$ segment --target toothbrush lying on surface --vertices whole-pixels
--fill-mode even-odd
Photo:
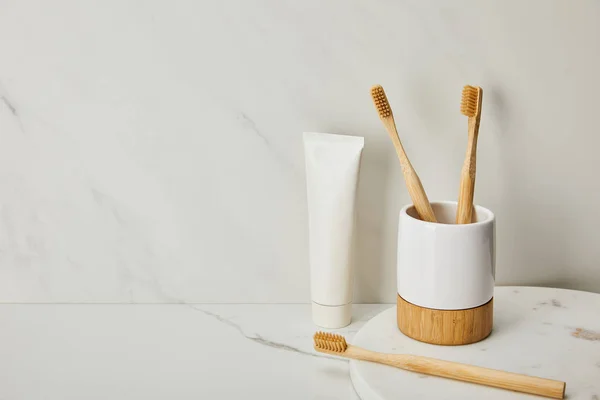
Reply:
[[[564,382],[496,370],[475,366],[414,355],[378,353],[354,346],[348,345],[344,337],[336,334],[317,332],[314,336],[314,348],[319,352],[335,355],[342,357],[379,363],[415,372],[505,389],[559,399],[564,398],[566,383]]]
[[[376,85],[371,88],[371,95],[379,116],[383,123],[392,141],[398,156],[409,193],[417,212],[422,220],[430,222],[437,222],[431,206],[421,182],[417,174],[409,160],[400,141],[391,108],[382,86]]]
[[[456,224],[467,224],[472,222],[473,202],[476,171],[476,155],[477,141],[480,122],[483,92],[481,88],[467,85],[463,88],[461,104],[461,113],[468,117],[468,143],[466,155],[461,174],[461,178],[456,220]]]

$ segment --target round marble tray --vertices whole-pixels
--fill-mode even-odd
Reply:
[[[497,287],[495,291],[494,326],[491,335],[481,342],[463,346],[439,346],[422,343],[404,336],[397,328],[395,307],[385,310],[370,321],[358,332],[352,341],[354,345],[381,352],[414,354],[548,378],[566,381],[566,399],[600,400],[600,294],[561,289],[526,287]],[[351,378],[358,395],[364,400],[433,399],[534,399],[534,396],[419,374],[373,363],[351,360],[350,365]]]

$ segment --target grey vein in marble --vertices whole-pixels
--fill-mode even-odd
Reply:
[[[264,346],[291,352],[303,355],[320,358],[324,358],[337,361],[348,361],[341,358],[332,357],[308,352],[286,344],[272,341],[264,338],[258,334],[251,336],[246,334],[243,330],[241,326],[228,319],[224,318],[217,314],[206,310],[189,305],[193,310],[198,311],[217,320],[218,321],[237,330],[241,335],[247,339]]]
[[[565,308],[567,307],[563,307],[561,302],[555,299],[552,299],[551,302],[554,307]]]
[[[10,102],[6,96],[0,96],[0,99],[7,107],[14,116],[18,116],[17,111],[14,105]]]
[[[21,133],[25,133],[23,122],[22,122],[16,107],[14,105],[9,99],[6,95],[0,95],[0,99],[2,102],[10,112],[16,119],[20,129]],[[0,88],[2,88],[1,84]]]
[[[553,307],[560,308],[568,308],[564,306],[563,306],[561,302],[559,300],[552,298],[549,303],[548,301],[538,302],[536,305],[539,307],[550,305]],[[533,308],[533,310],[537,310],[537,308]]]
[[[280,162],[288,167],[289,170],[296,175],[300,173],[298,170],[296,165],[274,148],[266,133],[260,130],[257,126],[255,122],[249,115],[242,111],[237,114],[237,120],[241,123],[242,127],[248,130],[258,137],[263,141],[265,145]]]
[[[111,202],[109,197],[100,191],[94,188],[90,188],[91,192],[95,202],[101,207],[107,206],[118,224],[123,226],[126,222],[119,212],[116,205]]]
[[[246,114],[244,112],[240,112],[239,117],[243,125],[243,126],[247,128],[264,141],[267,146],[271,145],[267,137],[263,134],[260,131],[257,127],[255,122]]]

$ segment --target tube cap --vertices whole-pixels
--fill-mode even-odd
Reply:
[[[344,327],[350,324],[352,311],[352,303],[339,306],[327,306],[312,302],[312,317],[314,324],[320,327],[330,329],[336,329]]]

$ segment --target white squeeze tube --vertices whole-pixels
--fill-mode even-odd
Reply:
[[[355,202],[361,156],[364,145],[364,138],[323,133],[308,133],[303,134],[306,166],[308,208],[309,220],[309,243],[311,282],[312,316],[315,324],[322,327],[333,329],[346,326],[351,322],[353,287],[353,265],[352,261],[355,220]]]

